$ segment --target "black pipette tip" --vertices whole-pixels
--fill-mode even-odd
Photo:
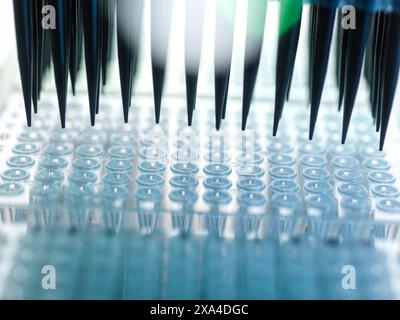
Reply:
[[[124,122],[127,123],[128,123],[129,117],[129,104],[130,96],[126,94],[124,95],[123,96],[123,112]]]
[[[302,0],[281,0],[280,17],[279,30],[278,51],[276,67],[276,92],[275,112],[282,113],[284,107],[285,101],[289,101],[292,81],[296,57],[300,33],[303,7]],[[289,24],[287,23],[293,19],[293,21]]]
[[[14,12],[14,17],[16,34],[18,58],[24,103],[28,128],[31,126],[32,108],[32,95],[33,73],[33,45],[32,41],[33,33],[33,26],[31,6],[30,0],[13,0]]]
[[[348,30],[344,30],[340,26],[340,42],[341,40],[340,47],[341,45],[340,51],[339,62],[338,60],[339,68],[339,72],[338,76],[339,80],[339,96],[338,107],[338,111],[341,111],[344,96],[345,84],[345,65],[346,67],[345,61],[347,46]],[[341,18],[341,15],[338,17]],[[337,23],[340,24],[340,22]]]
[[[33,108],[34,114],[37,114],[38,112],[38,99],[37,96],[34,100],[33,98],[33,102],[32,105],[33,103]]]
[[[250,109],[253,94],[257,75],[258,70],[258,63],[252,63],[252,66],[245,66],[244,77],[243,91],[242,108],[242,130],[245,130]]]
[[[39,78],[38,69],[38,63],[34,61],[33,81],[32,86],[32,98],[33,110],[36,115],[38,112],[38,98],[39,100],[38,93],[38,76]],[[34,59],[36,60],[40,59],[39,58],[36,52]]]
[[[134,38],[133,34],[134,30],[134,19],[130,18],[134,15],[133,7],[130,0],[120,0],[116,2],[117,18],[117,40],[118,58],[120,81],[122,104],[123,109],[124,121],[127,122],[129,117],[129,109],[131,102],[132,74],[132,67],[134,63]]]
[[[192,126],[193,115],[195,108],[196,101],[197,91],[198,73],[193,73],[186,71],[186,92],[187,112],[187,116],[188,126]]]
[[[219,129],[221,125],[221,120],[225,119],[227,106],[228,93],[230,77],[233,44],[234,26],[233,20],[235,20],[236,12],[236,0],[229,4],[232,10],[228,14],[224,11],[223,6],[220,1],[216,1],[216,14],[214,57],[215,97],[215,108],[216,128]]]
[[[317,121],[319,108],[320,100],[320,96],[312,96],[311,106],[310,115],[309,135],[309,140],[312,140],[314,135],[316,125]]]
[[[195,108],[191,108],[189,106],[187,111],[188,113],[188,125],[189,127],[192,126],[193,113],[194,109]]]
[[[197,86],[198,74],[194,74],[187,72],[186,73],[186,85],[187,105],[187,116],[188,126],[192,126],[193,113],[195,108],[197,91]]]
[[[386,43],[384,44],[385,48],[384,53],[385,56],[383,60],[384,64],[383,70],[384,70],[381,81],[383,82],[382,91],[381,127],[380,140],[380,150],[384,149],[383,148],[388,128],[389,122],[394,100],[398,81],[400,65],[400,40],[398,35],[398,31],[400,28],[400,14],[390,13],[389,17]]]
[[[155,123],[158,124],[160,123],[160,113],[156,114],[155,115]]]
[[[186,91],[188,126],[192,126],[193,113],[195,109],[196,105],[197,89],[199,69],[201,54],[202,40],[205,9],[205,1],[186,1],[185,12],[185,69]]]
[[[341,144],[345,144],[347,137],[347,135],[350,123],[351,117],[351,115],[347,115],[346,112],[344,112],[343,119],[342,135],[341,138]]]
[[[227,105],[228,97],[228,93],[230,77],[230,66],[229,69],[227,72],[225,82],[225,86],[223,98],[222,109],[222,117],[221,115],[222,120],[225,120],[226,116]]]
[[[331,45],[336,14],[335,9],[323,7],[324,6],[317,6],[316,12],[313,18],[316,21],[313,21],[314,28],[312,38],[313,45],[312,64],[311,89],[311,106],[310,119],[309,138],[312,139],[314,132],[319,109],[327,71]]]
[[[379,146],[379,151],[383,151],[385,141],[386,133],[386,129],[384,130],[382,129],[380,137]]]
[[[41,8],[41,0],[32,1],[30,8],[32,10],[31,14],[33,21],[33,71],[32,94],[33,107],[35,115],[38,111],[39,89],[39,80],[41,76],[41,63],[42,59],[43,37],[43,29],[41,26],[41,20],[42,16],[40,12]]]
[[[76,94],[76,83],[81,64],[82,57],[83,51],[83,29],[82,12],[80,0],[73,0],[71,4],[72,8],[71,9],[73,13],[71,23],[71,37],[70,60],[70,64],[69,68],[71,83],[72,94],[75,96]]]
[[[375,128],[376,132],[379,132],[381,125],[382,112],[384,107],[382,103],[384,98],[385,98],[384,94],[386,85],[384,78],[385,69],[383,65],[388,62],[384,60],[387,53],[385,52],[386,48],[389,44],[388,38],[390,33],[390,26],[392,15],[385,13],[381,13],[377,18],[378,20],[376,33],[376,42],[375,44],[376,48],[374,64],[374,74],[372,90],[372,104],[373,116],[375,120]]]
[[[280,16],[280,33],[278,41],[278,50],[276,66],[276,81],[275,95],[274,118],[274,137],[276,134],[278,129],[279,121],[282,115],[285,102],[288,98],[292,78],[299,38],[301,23],[302,10],[301,3],[298,9],[298,21],[288,28],[284,27],[288,20],[288,16],[293,14],[292,12],[293,8],[285,6],[289,3],[283,2],[282,4]]]
[[[167,61],[168,48],[169,44],[169,37],[172,14],[172,8],[173,0],[153,0],[151,3],[151,60],[152,66],[153,88],[155,111],[155,121],[158,125],[160,120],[161,106]]]
[[[313,113],[312,111],[310,119],[309,135],[309,139],[310,141],[313,140],[314,133],[317,119],[317,113],[315,112]]]
[[[71,78],[71,89],[73,96],[76,96],[76,81],[73,81]]]
[[[215,126],[217,130],[220,128],[221,123],[222,119],[223,105],[223,92],[224,84],[223,77],[216,73],[215,78],[215,94],[214,92],[215,100]]]
[[[372,57],[372,80],[371,89],[372,93],[371,96],[372,110],[372,114],[376,121],[377,113],[377,107],[379,99],[379,81],[381,73],[379,68],[382,64],[382,58],[385,36],[387,15],[379,12],[374,15],[373,24],[373,40],[372,38],[373,44],[373,52],[371,53]]]
[[[215,128],[218,132],[220,130],[221,124],[222,119],[220,113],[219,116],[216,114],[215,121]]]
[[[52,54],[54,65],[54,74],[56,85],[57,95],[59,107],[61,126],[65,129],[65,123],[68,87],[68,76],[70,52],[70,42],[71,38],[70,29],[71,28],[70,21],[71,12],[72,8],[71,3],[67,1],[63,2],[52,0],[49,3],[55,7],[57,15],[56,24],[56,29],[51,31],[52,33]]]
[[[100,92],[101,70],[102,37],[103,24],[102,9],[102,2],[94,0],[86,0],[82,2],[83,21],[84,29],[85,53],[86,69],[89,103],[91,123],[93,127],[95,123],[95,114],[99,112],[99,98]]]
[[[165,67],[156,63],[153,61],[152,65],[153,79],[154,100],[155,108],[155,121],[158,125],[160,121],[161,107],[162,98],[164,82],[165,74]]]
[[[66,107],[65,105],[61,106],[60,104],[60,122],[62,129],[65,129],[66,121]]]
[[[224,74],[219,72],[215,72],[215,122],[215,126],[217,130],[219,130],[221,126],[223,110],[224,103],[225,87],[226,86]]]
[[[129,118],[128,113],[125,113],[124,111],[124,122],[126,125],[129,121]]]
[[[343,108],[344,109],[343,116],[343,122],[342,143],[345,143],[354,106],[360,80],[364,57],[365,50],[369,34],[373,13],[357,9],[356,12],[357,29],[350,29],[349,32],[346,51],[347,51],[346,58],[346,71],[345,88]]]
[[[108,78],[108,69],[112,51],[113,45],[114,26],[115,18],[115,12],[116,4],[115,0],[105,0],[103,4],[102,12],[104,21],[103,25],[102,36],[102,80],[102,87],[106,86]]]
[[[92,127],[96,126],[95,125],[95,114],[94,112],[90,112],[90,122]]]
[[[245,64],[244,68],[243,87],[242,110],[242,130],[245,130],[250,109],[254,91],[256,83],[259,66],[260,63],[263,40],[265,17],[265,13],[261,13],[263,18],[262,29],[261,35],[256,38],[251,37],[251,35],[247,34],[246,45]]]
[[[45,0],[37,0],[35,10],[35,23],[37,34],[36,50],[37,56],[37,64],[36,68],[37,76],[37,99],[40,100],[40,97],[42,86],[43,68],[44,58],[45,40],[46,42],[45,31],[42,27],[42,13],[41,13],[43,5],[45,4]]]
[[[273,134],[272,132],[273,137],[276,137],[278,130],[280,119],[279,115],[276,113],[274,113],[273,131]]]
[[[248,109],[246,112],[245,108],[242,108],[242,117],[241,130],[244,131],[246,130],[247,122],[249,111]]]
[[[24,94],[24,100],[26,116],[27,126],[30,127],[31,127],[32,110],[31,103],[31,98],[29,94],[29,96]]]
[[[72,64],[75,64],[75,58],[73,52],[71,52],[70,61],[70,72],[71,88],[73,96],[77,95],[76,94],[76,88],[77,74],[77,70],[75,66],[72,66]]]

